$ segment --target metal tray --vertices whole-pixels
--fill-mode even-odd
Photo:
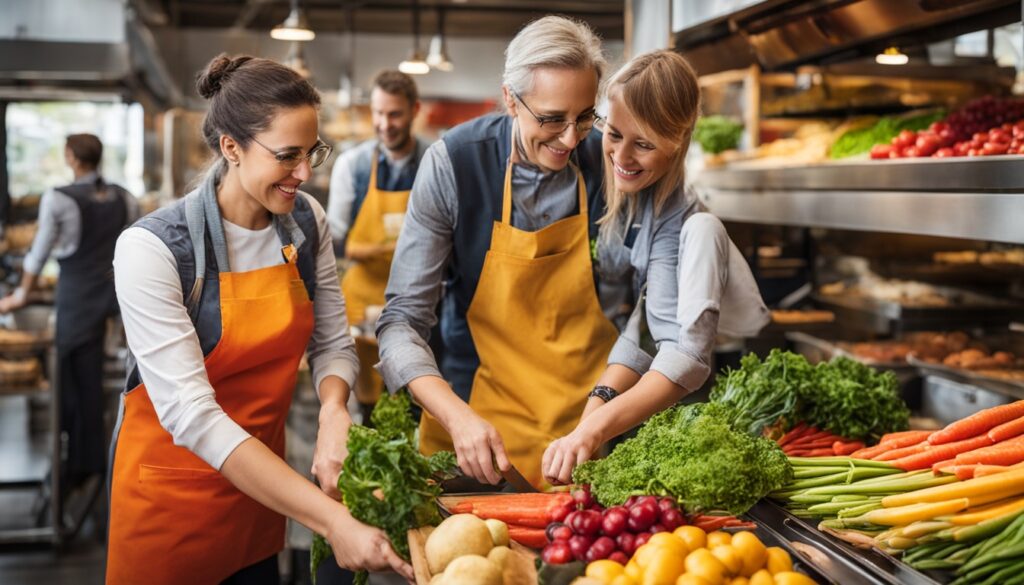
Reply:
[[[843,323],[858,324],[860,329],[867,329],[876,333],[895,336],[906,331],[945,330],[957,328],[971,328],[989,325],[1005,325],[1010,320],[1024,318],[1024,306],[1002,302],[984,306],[974,305],[956,305],[940,307],[913,307],[890,301],[879,300],[858,295],[825,295],[815,292],[812,297],[816,304],[836,313],[837,320]]]
[[[924,374],[950,379],[959,383],[999,393],[1019,399],[1024,399],[1024,383],[995,378],[969,370],[951,367],[940,364],[924,361],[910,355],[907,362],[920,369]]]
[[[783,539],[801,544],[800,549],[808,548],[807,555],[814,555],[814,565],[834,582],[844,584],[927,585],[937,585],[952,580],[943,577],[941,572],[920,572],[892,557],[875,550],[858,549],[842,541],[820,531],[812,524],[791,514],[779,505],[769,500],[762,500],[746,514],[759,524],[776,533]]]

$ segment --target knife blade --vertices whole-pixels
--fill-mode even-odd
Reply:
[[[500,473],[502,476],[511,487],[518,493],[530,493],[539,491],[515,468],[515,466],[510,464],[509,469]]]

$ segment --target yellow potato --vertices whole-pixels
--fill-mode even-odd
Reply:
[[[740,556],[743,562],[743,567],[740,573],[744,576],[751,576],[757,571],[763,568],[767,559],[767,551],[764,545],[752,532],[743,531],[735,534],[732,539],[732,546]]]
[[[717,585],[725,581],[727,570],[724,564],[707,549],[699,549],[686,556],[685,564],[686,572],[696,574]]]
[[[691,551],[687,543],[681,538],[672,533],[666,532],[653,534],[644,546],[655,546],[666,547],[676,552],[679,556],[684,557]]]
[[[637,585],[637,581],[633,579],[633,578],[626,574],[623,574],[616,577],[610,581],[609,585]]]
[[[643,571],[635,559],[635,553],[633,559],[628,562],[624,569],[624,574],[636,582],[639,582],[642,578]]]
[[[742,558],[732,545],[720,545],[711,549],[711,553],[725,566],[727,573],[730,577],[739,575],[743,567],[743,562]]]
[[[745,577],[739,576],[741,577],[735,577],[730,581],[728,585],[749,585],[749,579]]]
[[[755,572],[749,579],[749,585],[775,585],[775,582],[771,574],[766,569],[762,569]]]
[[[711,583],[702,577],[691,573],[685,573],[679,577],[675,583],[675,585],[711,585]]]
[[[697,527],[688,525],[679,527],[672,533],[682,540],[686,544],[689,551],[691,552],[700,548],[705,548],[707,544],[707,532]]]
[[[730,544],[733,537],[729,533],[722,531],[713,531],[715,532],[708,533],[706,537],[706,547],[709,549],[719,545]]]
[[[684,557],[667,547],[662,547],[657,549],[650,561],[643,571],[642,585],[674,585],[679,576],[685,572]],[[710,585],[719,585],[713,583]]]
[[[624,566],[614,561],[606,559],[595,561],[587,565],[585,572],[585,576],[595,579],[604,583],[609,583],[616,577],[624,574]]]
[[[766,569],[774,575],[781,572],[792,571],[792,559],[787,551],[779,547],[769,547],[766,549],[767,553]]]

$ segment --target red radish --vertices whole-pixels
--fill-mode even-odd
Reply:
[[[621,565],[625,565],[629,562],[629,558],[622,550],[617,550],[611,554],[608,558],[613,561],[617,562]]]
[[[624,506],[607,509],[604,513],[601,526],[602,532],[606,535],[614,538],[626,529],[629,516],[628,510]]]
[[[650,527],[650,533],[655,534],[663,532],[667,532],[666,528],[663,524],[657,523]]]
[[[677,505],[675,500],[669,497],[664,497],[659,500],[658,505],[659,509],[663,512],[670,509],[677,509]]]
[[[616,542],[619,549],[628,556],[632,556],[637,546],[635,542],[636,540],[636,535],[630,532],[623,532],[616,537]]]
[[[572,561],[574,557],[572,550],[567,542],[558,541],[547,545],[542,551],[541,556],[543,561],[548,564],[566,564]]]
[[[570,526],[576,534],[591,536],[597,535],[600,532],[603,518],[599,512],[591,510],[578,511],[573,522]]]
[[[608,558],[616,549],[616,545],[614,540],[606,536],[602,536],[595,541],[588,550],[585,558],[588,563]]]
[[[569,514],[575,510],[575,503],[570,501],[562,505],[552,508],[551,513],[549,516],[549,520],[553,522],[565,522]]]
[[[566,541],[567,542],[574,534],[572,529],[568,526],[564,524],[553,524],[546,529],[546,534],[550,542]]]
[[[660,517],[660,523],[665,526],[666,531],[673,531],[678,527],[686,524],[685,516],[677,509],[663,510]]]
[[[630,510],[627,524],[630,530],[637,533],[645,531],[656,522],[658,516],[656,507],[651,505],[636,504]]]
[[[588,509],[596,502],[590,492],[589,488],[585,487],[584,488],[575,490],[571,494],[574,501],[579,509]]]
[[[636,549],[643,545],[646,544],[651,537],[652,533],[644,531],[637,534],[634,540],[634,545]]]
[[[595,540],[591,537],[577,534],[573,536],[569,539],[568,544],[573,556],[577,560],[585,560],[586,554]]]

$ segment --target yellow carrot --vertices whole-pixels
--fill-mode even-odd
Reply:
[[[868,512],[863,516],[864,520],[875,524],[893,526],[905,526],[914,522],[932,519],[936,517],[955,513],[968,507],[970,501],[966,498],[958,498],[946,501],[913,504],[897,507],[879,509]]]
[[[1024,468],[1024,463],[1020,463],[1010,466],[1004,466],[979,464],[975,469],[975,477],[982,477],[996,474],[1011,470]]]
[[[1009,501],[993,505],[987,506],[979,510],[970,510],[951,516],[948,521],[953,524],[962,526],[978,524],[983,521],[1014,512],[1024,510],[1024,497],[1020,497]]]
[[[1014,488],[992,491],[969,497],[970,503],[969,507],[973,508],[1002,501],[1016,496],[1022,492],[1014,486]]]
[[[881,502],[886,508],[903,506],[916,503],[947,501],[951,499],[977,497],[998,492],[1005,492],[1008,496],[1024,494],[1024,469],[1018,469],[1002,473],[960,482],[952,483],[884,497]]]

